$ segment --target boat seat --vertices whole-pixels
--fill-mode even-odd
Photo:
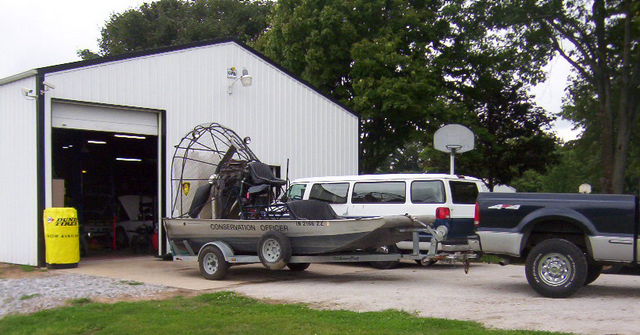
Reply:
[[[198,188],[193,199],[188,213],[191,218],[197,218],[200,213],[202,209],[207,203],[210,199],[210,195],[212,184],[208,183],[199,187]]]
[[[341,218],[337,215],[329,204],[325,202],[316,200],[297,200],[295,201],[290,201],[286,203],[290,215],[292,219],[301,220],[327,220],[337,219]]]
[[[249,163],[249,169],[253,186],[254,185],[258,185],[267,184],[271,186],[276,187],[282,186],[286,184],[286,181],[275,177],[272,172],[268,165],[261,162],[256,162]]]

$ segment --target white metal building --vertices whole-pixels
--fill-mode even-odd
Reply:
[[[44,266],[45,249],[42,217],[44,208],[61,206],[60,187],[56,190],[56,180],[65,180],[67,186],[75,183],[60,175],[75,164],[84,164],[80,156],[96,147],[85,142],[93,136],[112,139],[113,134],[135,135],[152,140],[150,160],[154,164],[153,175],[160,218],[167,215],[170,205],[170,168],[174,147],[185,134],[198,124],[216,122],[235,130],[241,136],[251,136],[251,148],[262,161],[280,169],[284,178],[287,160],[291,160],[288,171],[290,179],[311,176],[356,174],[358,165],[358,116],[242,43],[227,39],[171,47],[36,69],[0,80],[0,185],[0,262]],[[147,174],[130,162],[105,162],[101,165],[120,170],[109,178],[117,178],[123,173],[134,175]],[[76,191],[83,192],[90,171],[82,170]],[[245,87],[237,80],[244,70],[252,77],[252,85]],[[70,139],[85,141],[75,148],[75,154],[67,155],[73,149],[63,141]],[[124,149],[135,146],[121,141],[118,148]],[[117,187],[129,187],[125,181]],[[238,71],[234,80],[232,72]]]

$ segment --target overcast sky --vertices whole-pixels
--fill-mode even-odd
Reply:
[[[97,41],[100,35],[100,29],[111,13],[118,13],[130,8],[138,8],[145,0],[0,0],[0,79],[29,70],[46,66],[72,62],[80,60],[76,53],[80,49],[98,50]],[[549,79],[532,91],[536,96],[536,102],[548,112],[559,112],[570,67],[564,61],[557,59],[548,64]],[[578,132],[571,131],[572,125],[566,121],[559,121],[554,129],[560,137],[566,140],[574,139]]]

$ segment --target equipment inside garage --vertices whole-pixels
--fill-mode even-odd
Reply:
[[[80,240],[82,257],[87,257],[107,255],[124,255],[138,253],[151,253],[154,247],[153,238],[158,221],[157,215],[158,173],[158,140],[156,136],[57,128],[52,128],[53,184],[54,206],[73,207],[77,209],[81,235]]]

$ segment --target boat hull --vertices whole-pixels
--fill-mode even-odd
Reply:
[[[233,249],[236,254],[255,254],[261,237],[269,231],[279,231],[289,238],[292,248],[292,255],[308,255],[343,252],[365,249],[374,249],[381,246],[392,245],[398,242],[411,238],[411,233],[404,231],[409,228],[417,228],[416,224],[404,216],[380,217],[356,219],[346,219],[319,221],[303,220],[239,220],[217,219],[163,219],[174,254],[181,255],[197,255],[199,251],[205,244],[216,241],[226,242]]]

